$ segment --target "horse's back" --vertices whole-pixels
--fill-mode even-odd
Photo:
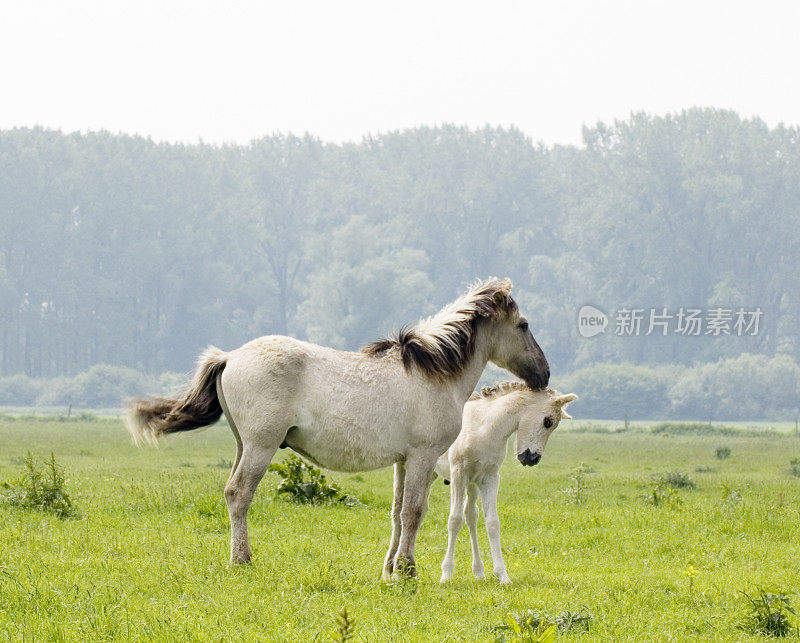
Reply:
[[[419,431],[430,431],[442,401],[436,399],[435,390],[424,377],[408,375],[399,361],[389,356],[376,357],[361,353],[341,351],[282,336],[265,336],[252,341],[230,353],[222,379],[223,394],[240,431],[261,440],[270,441],[277,435],[290,446],[331,469],[362,470],[382,467],[404,458],[408,448],[429,441],[429,437],[417,435]]]

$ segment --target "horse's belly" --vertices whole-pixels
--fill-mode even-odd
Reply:
[[[358,422],[334,416],[329,413],[322,412],[301,414],[301,421],[286,436],[287,445],[327,469],[352,472],[371,470],[388,466],[404,458],[408,443],[408,432],[387,418],[369,414]]]

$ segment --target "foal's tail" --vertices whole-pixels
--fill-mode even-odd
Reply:
[[[139,444],[143,441],[155,442],[157,438],[165,434],[199,428],[214,423],[220,416],[223,410],[216,392],[216,380],[225,368],[228,358],[228,354],[212,346],[201,353],[193,379],[182,392],[170,397],[154,397],[134,399],[129,403],[126,424],[135,444]]]

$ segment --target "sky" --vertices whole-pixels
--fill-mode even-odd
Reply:
[[[438,0],[393,2],[340,0],[275,2],[136,0],[5,0],[0,15],[0,128],[41,125],[66,131],[107,129],[171,141],[243,142],[277,132],[310,133],[328,141],[358,141],[366,134],[445,122],[475,126],[515,126],[543,144],[580,144],[582,125],[625,118],[634,110],[662,114],[694,106],[726,107],[771,124],[800,124],[800,3],[793,1],[715,1],[496,0],[484,2]]]

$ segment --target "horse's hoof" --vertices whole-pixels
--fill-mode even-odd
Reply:
[[[390,577],[394,581],[401,579],[413,578],[417,575],[415,563],[412,558],[404,557],[397,558],[394,563],[394,570]]]
[[[442,584],[449,583],[451,579],[451,576],[447,575],[442,575],[440,579],[440,584]]]
[[[245,565],[249,565],[252,563],[251,556],[243,557],[238,556],[230,558],[229,567],[237,567]]]
[[[510,578],[506,576],[507,577],[501,577],[498,579],[500,584],[506,586],[508,586],[512,584]]]
[[[476,580],[481,581],[485,581],[486,579],[485,574],[483,573],[474,573]]]

